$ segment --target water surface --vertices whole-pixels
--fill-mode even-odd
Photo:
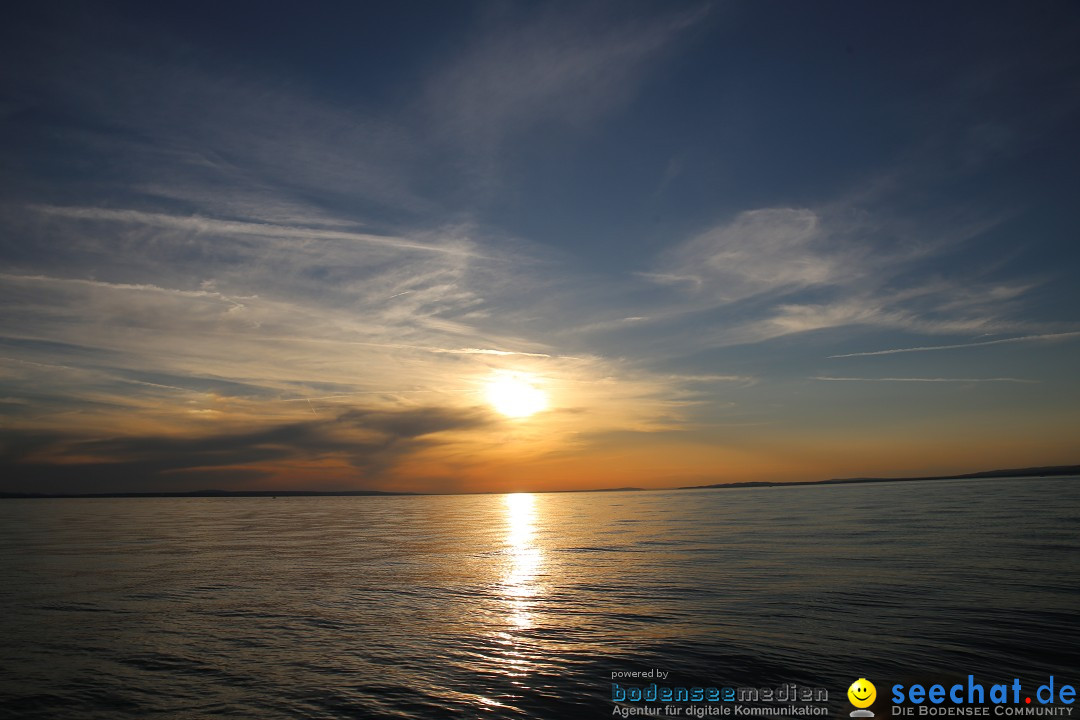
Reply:
[[[257,718],[609,717],[611,671],[662,668],[680,683],[740,686],[791,682],[829,688],[840,711],[846,686],[857,677],[874,677],[879,689],[908,678],[978,676],[990,682],[1015,676],[1039,684],[1049,675],[1080,681],[1080,482],[1076,478],[923,482],[691,491],[413,497],[19,500],[0,502],[0,630],[0,714],[7,717],[100,718],[235,716]]]

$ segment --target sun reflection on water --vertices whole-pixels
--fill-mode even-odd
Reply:
[[[535,544],[536,511],[535,498],[531,493],[508,494],[505,498],[507,514],[507,546],[508,566],[502,582],[504,596],[508,605],[510,624],[519,629],[528,629],[534,625],[531,609],[540,590],[537,581],[543,558],[541,549]]]
[[[496,673],[508,679],[517,691],[500,696],[497,701],[513,705],[532,684],[530,676],[540,668],[538,649],[530,631],[537,626],[537,610],[544,594],[543,554],[537,536],[537,502],[534,495],[525,493],[505,495],[505,533],[502,548],[498,592],[501,621],[490,637],[490,657]]]

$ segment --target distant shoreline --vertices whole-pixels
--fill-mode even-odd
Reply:
[[[606,492],[757,488],[767,487],[808,486],[969,479],[1066,477],[1080,475],[1080,465],[1068,465],[996,470],[964,474],[935,476],[842,478],[813,481],[760,481],[710,484],[672,488],[652,488],[626,487],[571,490],[523,491],[536,494]],[[474,495],[502,493],[424,493],[362,490],[352,491],[283,490],[277,491],[262,490],[240,491],[214,490],[161,492],[62,493],[32,493],[0,492],[0,499],[82,499],[105,498],[157,498],[314,497],[388,496]]]
[[[34,493],[0,492],[0,499],[83,499],[106,498],[221,498],[244,497],[339,497],[362,496],[431,496],[505,494],[492,492],[466,493],[427,493],[396,491],[343,491],[289,490],[272,491],[256,490],[246,491],[200,490],[196,491],[131,492],[83,493]],[[645,491],[645,488],[631,487],[620,487],[616,488],[595,488],[575,490],[520,491],[530,493],[568,493],[603,492]]]
[[[0,499],[78,499],[101,498],[205,498],[228,497],[252,497],[345,496],[408,496],[425,495],[420,493],[385,491],[315,491],[297,490],[263,491],[259,490],[245,491],[201,490],[197,491],[76,493],[26,493],[0,492]]]
[[[974,473],[933,476],[840,478],[814,481],[752,482],[723,483],[693,486],[684,486],[677,489],[713,489],[759,487],[818,485],[900,482],[969,479],[1060,477],[1080,475],[1080,465],[1069,465],[983,471]]]

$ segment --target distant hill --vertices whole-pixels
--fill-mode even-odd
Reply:
[[[862,483],[895,482],[966,479],[993,478],[1018,478],[1039,477],[1080,476],[1080,465],[1067,465],[1012,469],[993,470],[964,474],[933,476],[883,478],[881,477],[845,478],[800,482],[796,481],[782,482],[748,482],[722,483],[694,486],[685,486],[677,489],[709,489],[782,486],[795,485],[816,485]]]

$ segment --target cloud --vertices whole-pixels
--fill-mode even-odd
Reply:
[[[683,383],[721,383],[725,382],[748,383],[756,382],[757,378],[753,376],[746,375],[718,374],[702,374],[698,375],[686,374],[680,375],[669,375],[669,379]]]
[[[640,276],[669,292],[667,308],[649,307],[651,317],[664,318],[666,327],[690,329],[671,342],[690,348],[744,346],[790,335],[837,328],[880,328],[922,335],[1029,332],[1036,327],[1022,320],[1023,298],[1038,283],[1019,280],[1001,282],[994,262],[945,274],[946,258],[1001,222],[1001,216],[964,216],[949,222],[897,218],[888,209],[887,196],[838,201],[812,208],[768,207],[742,212],[661,252],[651,270]],[[619,329],[610,323],[584,327]]]
[[[425,234],[421,240],[351,232],[177,216],[128,210],[101,210],[94,208],[49,208],[49,225],[29,230],[29,237],[58,236],[49,264],[32,256],[22,259],[23,273],[6,273],[3,298],[14,315],[23,318],[8,327],[9,334],[22,325],[29,337],[57,331],[57,321],[65,320],[64,341],[69,341],[102,322],[182,333],[258,332],[261,338],[347,341],[399,346],[446,347],[445,335],[471,334],[469,325],[451,318],[476,311],[482,301],[467,282],[479,262],[495,262],[473,253],[471,242],[454,233]],[[99,267],[108,277],[79,277]],[[501,345],[504,337],[470,337]],[[40,266],[52,264],[51,274],[40,273]],[[131,303],[131,293],[142,295],[137,304]]]
[[[1029,379],[1005,377],[983,378],[953,378],[931,377],[887,377],[881,378],[847,377],[816,376],[811,379],[822,381],[857,382],[898,382],[905,383],[909,382],[920,383],[1005,383],[1036,384],[1041,381]]]
[[[981,347],[1026,342],[1034,342],[1063,340],[1080,336],[1080,330],[1071,332],[1051,333],[966,343],[931,346],[922,346],[832,355],[828,356],[830,359],[841,358],[879,356],[905,353],[935,351]]]
[[[931,303],[927,308],[884,293],[851,298],[823,304],[786,304],[777,306],[772,316],[753,326],[763,339],[789,334],[823,329],[858,325],[899,330],[923,334],[960,334],[1007,330],[1018,325],[995,316],[988,307],[980,306],[978,313],[963,312],[949,313],[942,306]]]
[[[505,356],[516,356],[529,357],[550,358],[551,354],[504,350],[485,348],[461,348],[453,349],[431,348],[432,352],[438,353],[464,355],[482,355]]]
[[[23,275],[4,273],[0,273],[0,280],[13,284],[39,284],[56,286],[67,285],[83,286],[89,288],[123,291],[159,293],[166,295],[174,295],[179,297],[222,300],[234,304],[240,299],[251,299],[251,297],[243,298],[231,298],[218,292],[206,290],[187,290],[163,287],[148,283],[114,283],[82,278],[65,278],[40,275]]]
[[[511,5],[487,16],[467,50],[431,79],[426,95],[430,115],[454,141],[489,160],[507,136],[540,123],[581,124],[628,100],[648,75],[649,64],[685,30],[701,20],[710,10],[707,4],[645,17],[621,14],[616,6],[593,3],[557,3],[540,5]]]
[[[161,435],[131,435],[118,437],[88,438],[49,432],[11,431],[0,432],[0,460],[8,486],[29,490],[60,486],[71,492],[83,487],[123,490],[175,490],[175,473],[185,473],[185,486],[206,482],[209,478],[238,480],[267,477],[275,465],[299,467],[334,461],[344,462],[354,469],[356,484],[370,483],[391,470],[401,458],[449,441],[441,436],[445,433],[474,430],[490,424],[492,417],[481,409],[422,406],[407,408],[350,408],[332,417],[271,425],[250,431],[191,436]]]
[[[767,321],[775,328],[775,335],[803,332],[839,326],[864,324],[893,325],[902,324],[911,320],[909,315],[896,312],[888,313],[874,303],[865,300],[854,299],[827,304],[813,305],[799,305],[795,304],[779,306],[775,315]]]
[[[731,222],[722,224],[696,236],[665,253],[658,270],[645,276],[661,283],[686,283],[721,302],[731,302],[760,294],[832,284],[841,276],[850,279],[853,268],[843,262],[842,255],[822,245],[829,236],[822,231],[820,215],[810,210],[793,208],[769,208],[739,213]]]
[[[52,46],[49,62],[65,69],[46,73],[36,87],[36,102],[77,109],[86,125],[76,130],[64,126],[65,141],[81,144],[83,153],[123,159],[121,164],[133,186],[155,196],[250,216],[319,218],[335,198],[374,211],[408,215],[430,211],[434,204],[415,190],[413,172],[423,160],[424,138],[396,118],[365,111],[315,95],[268,73],[255,73],[168,34],[157,34],[153,52],[131,53],[119,37],[141,46],[145,28],[98,18],[114,41],[106,45],[74,36]]]
[[[222,236],[245,236],[296,240],[329,240],[371,244],[399,250],[469,255],[470,251],[459,243],[435,245],[420,243],[402,238],[311,227],[221,220],[197,216],[178,216],[125,209],[111,209],[87,207],[64,207],[41,205],[29,208],[49,215],[86,220],[105,221],[170,228],[202,235],[207,234]]]

